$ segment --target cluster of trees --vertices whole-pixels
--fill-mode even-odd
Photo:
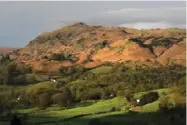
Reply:
[[[148,68],[137,67],[134,69],[127,67],[123,65],[115,65],[117,66],[113,66],[113,70],[109,73],[105,74],[96,74],[89,72],[76,72],[70,76],[73,76],[70,78],[72,78],[70,82],[75,80],[78,81],[73,84],[67,84],[67,87],[71,87],[73,93],[76,93],[76,98],[79,100],[90,99],[94,99],[109,98],[111,95],[116,96],[124,96],[130,94],[128,93],[133,93],[151,90],[155,89],[164,88],[169,86],[176,81],[187,74],[186,73],[182,71],[186,70],[183,67],[176,65],[157,68],[153,68],[147,67]]]
[[[182,67],[178,65],[172,65],[158,68],[144,67],[136,66],[138,67],[132,68],[128,67],[122,64],[114,65],[111,72],[106,74],[96,74],[88,71],[88,69],[85,69],[81,66],[65,68],[61,67],[60,71],[63,75],[68,76],[68,79],[60,81],[56,84],[55,83],[56,89],[60,89],[64,87],[68,88],[71,93],[72,97],[72,100],[76,101],[93,100],[106,99],[111,98],[117,96],[125,96],[130,99],[131,99],[133,94],[139,92],[151,90],[155,89],[164,88],[170,86],[176,81],[182,77],[186,75],[184,67]],[[158,94],[156,93],[149,93],[149,94],[142,97],[142,105],[153,101],[158,98]]]
[[[158,92],[149,92],[145,94],[144,94],[138,98],[139,102],[137,102],[137,99],[135,99],[133,94],[129,95],[126,95],[127,102],[128,100],[130,102],[132,106],[142,106],[146,104],[151,103],[157,100],[158,100],[159,96]]]
[[[60,89],[62,90],[52,89],[41,89],[34,91],[30,93],[24,90],[12,89],[11,91],[11,89],[7,91],[8,90],[2,90],[0,93],[0,97],[2,97],[1,101],[0,102],[0,109],[10,109],[15,108],[19,106],[26,107],[34,107],[36,106],[41,109],[45,109],[51,105],[54,104],[56,104],[60,106],[66,106],[70,105],[73,101],[73,99],[71,93],[69,89],[65,87],[64,87]],[[19,97],[19,101],[18,99]]]
[[[32,67],[27,65],[19,65],[19,66],[12,62],[12,60],[10,60],[9,56],[3,56],[0,60],[0,84],[7,85],[12,84],[17,85],[24,84],[28,81],[26,81],[27,77],[26,79],[26,74],[31,73],[32,73]],[[28,82],[33,81],[31,77],[30,77]]]
[[[11,62],[10,56],[7,54],[0,54],[0,63],[1,65]]]
[[[178,80],[186,76],[185,68],[181,66],[177,65],[171,65],[163,67],[156,68],[152,67],[140,66],[130,67],[126,65],[122,63],[120,64],[106,64],[112,67],[112,71],[104,74],[90,72],[89,69],[84,69],[82,66],[78,65],[71,67],[66,68],[62,67],[59,70],[61,76],[65,78],[61,80],[54,84],[54,87],[46,87],[38,89],[30,93],[20,91],[16,93],[17,92],[11,92],[15,95],[11,97],[18,97],[21,93],[22,99],[20,103],[30,106],[37,106],[42,109],[44,109],[52,104],[57,104],[60,106],[66,106],[71,104],[77,102],[88,100],[95,100],[112,98],[116,96],[125,96],[128,100],[132,100],[132,96],[134,93],[146,91],[156,89],[168,87],[175,83],[176,83],[183,93],[185,93],[185,87],[184,80]],[[25,66],[21,67],[11,63],[8,64],[0,68],[7,68],[7,70],[4,69],[0,76],[1,82],[0,84],[6,84],[13,83],[8,80],[12,80],[15,83],[21,79],[25,79],[21,76],[32,71],[29,67]],[[158,93],[150,93],[142,97],[142,105],[149,103],[158,99]],[[7,71],[7,76],[2,74],[5,71]]]
[[[140,99],[140,103],[138,105],[142,106],[143,105],[154,102],[155,101],[159,98],[159,94],[156,92],[150,92],[148,93],[143,95]]]

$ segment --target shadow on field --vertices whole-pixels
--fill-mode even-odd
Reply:
[[[80,102],[82,103],[78,103],[67,107],[64,107],[64,109],[70,109],[80,107],[84,107],[89,106],[93,104],[93,102]]]
[[[186,108],[177,108],[179,109],[175,109],[165,112],[139,112],[116,112],[92,114],[83,114],[76,116],[67,118],[51,116],[38,115],[33,116],[29,116],[29,120],[22,124],[25,125],[185,125],[186,121]],[[5,124],[3,125],[7,125],[9,124]],[[24,120],[23,118],[22,121]]]
[[[90,116],[81,117],[74,119],[70,120],[72,121],[67,121],[65,125],[185,125],[186,121],[186,116],[185,109],[177,109],[177,112],[176,110],[167,112],[168,113],[159,112],[155,112],[143,113],[133,112],[116,114],[112,113],[107,115],[103,114]]]

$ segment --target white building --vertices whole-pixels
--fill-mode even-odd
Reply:
[[[51,79],[51,83],[52,82],[56,83],[58,81],[55,79]]]
[[[135,100],[137,101],[137,105],[140,101],[140,99]]]

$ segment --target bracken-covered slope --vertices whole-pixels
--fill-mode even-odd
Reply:
[[[47,72],[53,72],[57,71],[60,66],[71,66],[77,64],[81,64],[86,67],[93,67],[102,64],[106,62],[121,62],[125,61],[144,62],[152,62],[156,64],[162,64],[164,65],[172,62],[177,64],[186,65],[186,31],[183,29],[163,29],[141,30],[119,27],[90,26],[83,23],[75,23],[75,24],[63,27],[60,29],[50,32],[46,32],[38,36],[33,40],[26,46],[12,54],[16,57],[16,62],[18,63],[31,64],[35,70]]]

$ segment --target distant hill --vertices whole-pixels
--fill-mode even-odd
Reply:
[[[186,62],[186,31],[183,29],[161,29],[139,30],[130,28],[118,27],[114,27],[92,26],[82,23],[76,23],[71,25],[63,27],[57,30],[51,32],[47,32],[43,33],[35,38],[36,39],[31,40],[29,44],[23,48],[16,51],[14,54],[17,63],[23,63],[32,65],[35,70],[47,72],[54,72],[58,70],[62,66],[71,66],[76,64],[80,64],[84,66],[90,68],[109,62],[113,63],[130,61],[139,63],[144,62],[165,65],[169,63],[176,63],[185,66]]]
[[[16,51],[16,48],[6,47],[0,47],[0,53],[9,53],[14,51],[15,49]]]

